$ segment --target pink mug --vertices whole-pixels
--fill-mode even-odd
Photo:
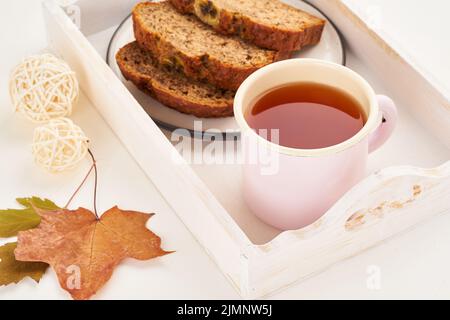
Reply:
[[[376,95],[367,81],[349,68],[326,61],[311,59],[292,59],[272,64],[259,70],[246,79],[237,92],[234,104],[235,117],[241,129],[242,149],[244,156],[243,181],[243,194],[246,202],[252,212],[265,222],[281,230],[297,229],[308,225],[320,218],[332,205],[365,176],[367,159],[369,154],[380,147],[391,136],[397,121],[397,110],[392,100],[386,96]],[[259,97],[271,89],[291,83],[297,83],[302,81],[330,85],[341,89],[352,95],[363,107],[367,117],[366,125],[353,137],[337,145],[320,149],[297,149],[281,146],[261,137],[248,125],[245,116]]]

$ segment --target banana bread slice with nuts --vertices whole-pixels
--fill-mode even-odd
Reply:
[[[248,43],[237,37],[227,37],[216,32],[192,15],[184,15],[177,11],[167,0],[163,2],[146,2],[137,4],[133,10],[133,18],[135,38],[140,45],[151,52],[153,56],[158,58],[160,63],[171,67],[183,73],[190,78],[207,82],[224,89],[236,90],[249,75],[258,69],[273,62],[289,57],[290,53],[279,53],[275,51],[260,48]]]
[[[319,43],[325,23],[325,21],[296,8],[290,6],[277,0],[170,0],[173,5],[182,13],[190,13],[194,14],[205,23],[211,26],[220,33],[231,35],[238,35],[242,38],[261,47],[281,51],[293,51],[298,50],[305,46]]]
[[[116,55],[116,60],[121,71],[125,78],[131,81],[140,89],[148,93],[165,105],[184,113],[206,118],[232,116],[233,114],[233,106],[234,92],[216,88],[214,86],[190,80],[173,70],[167,70],[158,65],[157,61],[146,51],[141,48],[135,41],[120,49]]]

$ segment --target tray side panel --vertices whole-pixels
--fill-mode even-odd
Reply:
[[[353,256],[436,215],[450,212],[450,162],[438,168],[432,169],[422,169],[410,167],[394,167],[385,169],[371,176],[358,185],[345,196],[321,219],[313,225],[301,230],[286,232],[279,236],[275,241],[264,246],[254,247],[249,256],[250,275],[248,292],[254,297],[264,296],[299,279],[305,278],[323,270],[336,262]]]
[[[89,35],[119,24],[124,19],[124,12],[131,12],[131,10],[136,3],[140,2],[140,0],[122,0],[118,1],[102,0],[98,0],[94,1],[90,0],[59,0],[59,3],[67,14],[72,17],[75,23],[79,25],[83,34],[85,35]]]
[[[446,92],[436,83],[431,78],[427,78],[426,73],[422,72],[418,64],[408,57],[406,53],[397,51],[392,41],[379,35],[341,0],[308,0],[326,13],[334,22],[345,37],[346,42],[352,51],[381,79],[386,83],[386,87],[391,88],[400,104],[410,107],[413,114],[423,126],[450,149],[450,93]]]
[[[51,48],[64,58],[76,73],[83,91],[148,176],[191,232],[230,280],[239,292],[242,280],[246,282],[246,265],[241,252],[241,248],[250,245],[249,240],[192,170],[121,82],[114,74],[84,36],[53,1],[45,1],[44,6],[44,14]]]

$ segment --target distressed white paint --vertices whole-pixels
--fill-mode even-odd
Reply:
[[[301,230],[284,232],[265,245],[254,245],[205,184],[181,158],[173,164],[174,148],[84,37],[57,6],[47,1],[44,8],[48,27],[49,39],[52,46],[77,72],[82,89],[183,221],[233,284],[244,297],[252,298],[264,295],[322,270],[335,262],[354,255],[432,216],[450,210],[450,162],[434,169],[421,169],[409,167],[396,167],[384,169],[370,176],[347,194],[324,216],[313,225]],[[397,66],[395,61],[411,74],[437,100],[425,110],[415,108],[416,112],[428,117],[424,124],[437,117],[439,121],[446,121],[448,113],[443,112],[448,104],[434,87],[394,52],[387,49],[377,36],[369,33],[369,37],[355,37],[361,47],[368,47],[379,53],[370,57],[380,64],[387,58],[389,67]],[[345,15],[338,19],[340,27],[353,39],[353,32],[364,35],[361,24],[354,25],[356,18],[346,11]],[[434,130],[445,143],[450,136],[450,125]],[[328,2],[334,6],[326,7],[323,0],[315,0],[331,11],[335,9],[344,10],[345,6],[339,2]],[[357,212],[366,214],[349,227],[347,220]]]
[[[266,295],[275,289],[311,275],[329,266],[333,263],[352,256],[435,215],[448,211],[450,207],[450,162],[438,168],[432,169],[422,169],[410,167],[395,167],[384,169],[370,176],[347,194],[315,224],[301,230],[285,232],[269,244],[248,248],[247,254],[250,270],[249,286],[245,290],[248,296],[255,297]],[[361,217],[362,213],[362,218],[352,222],[348,219],[357,216]]]

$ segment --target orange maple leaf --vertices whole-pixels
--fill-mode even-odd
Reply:
[[[126,211],[113,207],[104,213],[99,219],[89,210],[82,208],[73,211],[64,209],[54,211],[36,210],[41,217],[41,223],[37,228],[20,232],[18,236],[18,245],[15,251],[15,258],[20,261],[40,261],[49,264],[55,270],[62,288],[69,292],[74,299],[88,299],[93,295],[110,279],[115,267],[124,259],[128,257],[140,260],[146,260],[170,253],[161,249],[161,239],[155,234],[145,227],[146,223],[152,215],[133,211]]]

